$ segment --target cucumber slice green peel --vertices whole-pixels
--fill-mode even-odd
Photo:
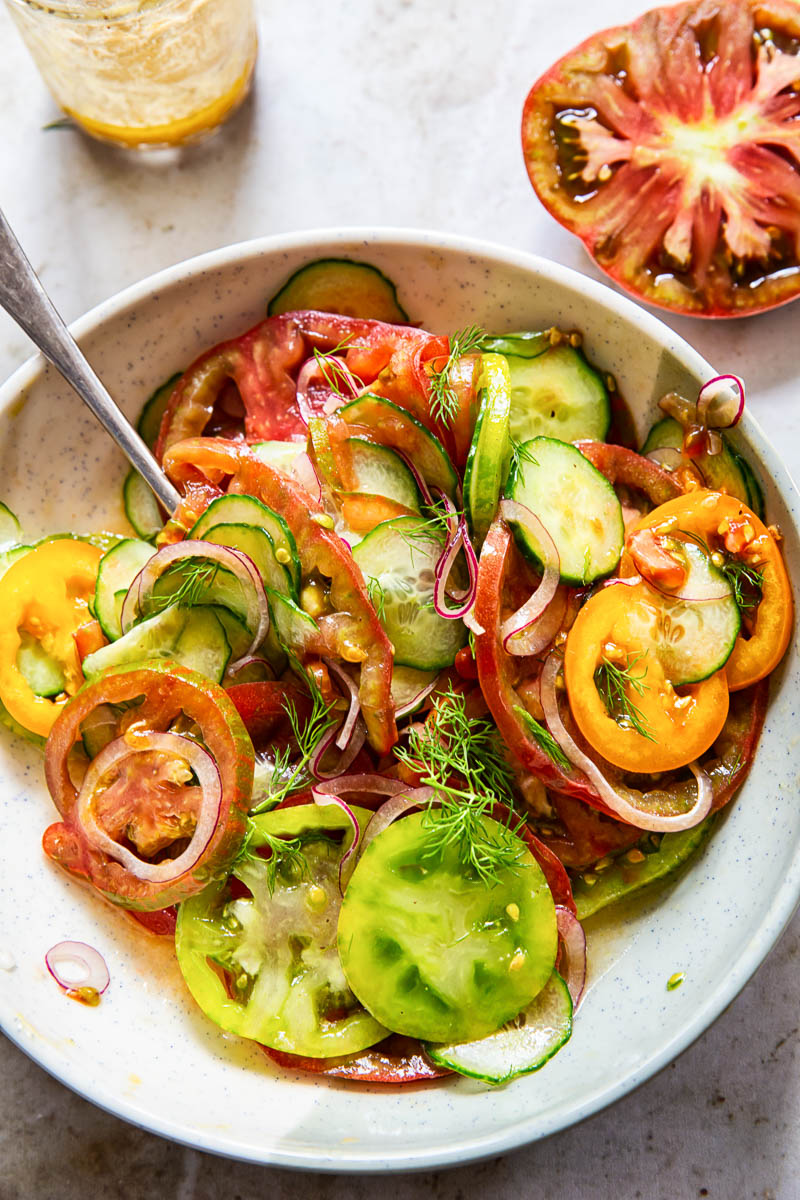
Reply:
[[[532,1073],[545,1065],[570,1038],[572,1030],[573,1005],[566,983],[555,970],[545,986],[528,1006],[513,1020],[494,1033],[472,1042],[449,1044],[425,1043],[425,1051],[434,1063],[487,1083],[501,1084],[519,1076]]]
[[[511,377],[506,360],[500,354],[483,354],[478,385],[479,412],[467,461],[464,479],[464,494],[472,532],[478,547],[483,542],[496,512],[502,487],[508,472],[510,456],[509,419],[511,404]]]
[[[723,446],[718,454],[703,453],[690,461],[701,471],[706,484],[711,490],[724,491],[747,504],[762,519],[764,514],[763,492],[749,464],[739,452],[733,450],[724,434],[719,434]],[[684,431],[679,422],[673,417],[663,417],[652,426],[642,447],[641,454],[646,455],[654,451],[667,448],[683,451]]]
[[[367,428],[375,441],[401,452],[411,460],[427,484],[445,492],[451,500],[455,499],[459,484],[458,476],[448,455],[441,443],[426,427],[406,410],[386,398],[367,393],[341,407],[336,415],[351,424]]]
[[[120,615],[124,598],[132,582],[155,552],[150,543],[133,539],[125,539],[109,550],[99,562],[94,602],[94,613],[106,637],[113,641],[122,636]]]
[[[0,548],[6,548],[19,542],[21,531],[20,523],[16,515],[2,502],[0,502]]]
[[[583,585],[610,574],[618,564],[623,545],[624,527],[621,505],[611,484],[574,446],[552,438],[538,437],[523,443],[515,457],[506,489],[507,497],[524,505],[536,515],[550,535],[559,553],[561,578],[564,583]],[[514,532],[521,550],[539,566],[543,566],[538,546],[524,528],[518,525]]]
[[[325,258],[308,263],[294,273],[269,302],[267,310],[268,316],[308,309],[401,324],[408,322],[408,315],[399,303],[395,284],[372,264],[344,258]]]

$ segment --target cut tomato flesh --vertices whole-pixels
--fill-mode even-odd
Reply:
[[[766,309],[794,298],[800,291],[800,48],[800,7],[785,0],[764,4],[749,0],[699,0],[649,12],[633,23],[596,34],[556,63],[532,88],[523,110],[522,137],[527,170],[539,198],[559,221],[581,238],[600,268],[641,299],[671,310],[702,316],[736,316]]]

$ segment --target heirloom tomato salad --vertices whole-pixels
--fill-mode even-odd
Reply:
[[[769,524],[756,474],[725,431],[739,421],[745,396],[736,376],[718,376],[693,396],[665,395],[644,446],[634,449],[623,400],[572,329],[430,333],[408,322],[392,284],[369,264],[331,259],[309,263],[287,281],[255,328],[210,349],[152,396],[138,426],[182,497],[174,514],[163,513],[135,473],[124,482],[124,509],[137,536],[63,533],[5,550],[0,581],[0,695],[5,723],[43,746],[46,781],[58,814],[42,838],[46,857],[152,933],[172,940],[185,986],[211,1022],[260,1046],[281,1066],[372,1082],[404,1083],[456,1072],[496,1084],[538,1069],[568,1040],[587,977],[585,919],[678,869],[699,847],[749,771],[764,717],[769,676],[787,650],[793,605],[776,526]],[[50,971],[70,995],[92,1003],[109,981],[100,949],[65,942],[48,952]]]

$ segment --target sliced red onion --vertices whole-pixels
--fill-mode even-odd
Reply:
[[[351,823],[353,830],[353,840],[340,861],[339,866],[338,878],[340,893],[343,895],[347,883],[355,865],[355,857],[361,838],[361,833],[358,821],[351,809],[341,797],[335,794],[322,793],[316,788],[311,790],[314,803],[319,806],[335,805],[343,811]]]
[[[325,656],[323,660],[329,669],[344,686],[349,700],[349,707],[347,715],[336,736],[335,743],[338,748],[344,750],[349,744],[360,710],[360,704],[358,688],[351,675],[346,671],[332,658]]]
[[[360,857],[375,838],[386,829],[399,817],[411,809],[426,806],[432,802],[437,802],[435,789],[431,786],[413,787],[406,785],[402,790],[394,795],[376,811],[364,832],[361,844]]]
[[[333,779],[346,772],[364,744],[366,736],[366,728],[362,719],[358,719],[348,745],[344,750],[334,768],[328,772],[323,769],[321,763],[325,755],[335,743],[340,726],[334,726],[325,732],[320,739],[309,760],[309,770],[317,779],[328,780]]]
[[[565,953],[566,963],[559,963],[559,968],[571,996],[574,1010],[578,1007],[584,990],[586,975],[586,937],[578,918],[565,906],[557,905],[555,909],[558,932]]]
[[[303,421],[307,424],[314,415],[308,393],[312,381],[320,381],[333,393],[325,405],[325,412],[333,411],[341,405],[343,399],[336,394],[342,382],[350,389],[353,398],[359,395],[363,387],[363,383],[352,371],[344,360],[332,355],[319,354],[305,361],[299,372],[296,387],[296,401]],[[330,369],[335,375],[336,387],[332,387],[330,378],[326,375],[325,366],[328,362],[334,364]],[[333,407],[329,410],[327,405],[333,402]]]
[[[463,621],[467,628],[476,636],[481,636],[486,632],[485,628],[476,620],[474,613],[474,604],[473,607],[463,615]]]
[[[291,472],[294,477],[317,502],[321,504],[322,496],[322,486],[318,475],[308,454],[304,450],[292,461]]]
[[[697,781],[697,800],[688,812],[672,816],[661,816],[637,805],[635,801],[643,799],[646,794],[624,786],[614,787],[593,760],[579,748],[566,729],[560,717],[556,688],[556,680],[562,664],[561,656],[555,650],[548,658],[542,674],[540,689],[545,718],[550,732],[571,762],[584,772],[608,807],[622,820],[642,829],[658,832],[674,832],[695,826],[707,816],[713,799],[713,790],[709,777],[696,762],[688,764]]]
[[[515,501],[502,500],[499,507],[499,513],[506,522],[513,522],[522,526],[538,545],[545,565],[540,583],[531,596],[522,607],[502,624],[500,634],[503,646],[507,653],[518,655],[534,655],[548,645],[558,628],[551,630],[552,620],[540,627],[542,620],[556,593],[560,578],[560,561],[557,549],[549,533],[535,514],[525,506]]]
[[[85,988],[90,989],[100,995],[108,988],[110,977],[107,965],[101,954],[94,947],[82,942],[66,940],[57,944],[46,952],[45,961],[49,972],[61,988],[69,994]]]
[[[191,539],[164,546],[148,560],[131,584],[122,606],[121,623],[123,632],[127,632],[138,617],[143,603],[164,571],[177,562],[189,558],[200,558],[215,562],[232,572],[242,585],[247,609],[245,619],[248,629],[254,631],[251,644],[242,657],[249,657],[262,642],[269,629],[269,611],[264,586],[259,571],[251,559],[241,551],[208,541]]]
[[[243,672],[250,668],[256,667],[262,669],[267,680],[276,680],[275,668],[264,658],[257,655],[250,655],[240,659],[226,669],[223,681],[223,686],[236,683]]]
[[[196,742],[179,734],[164,732],[137,735],[135,747],[121,737],[108,744],[90,764],[77,799],[77,819],[87,839],[93,846],[124,867],[136,878],[147,882],[163,884],[171,882],[192,869],[201,858],[213,836],[219,820],[222,801],[222,786],[218,768],[212,756]],[[154,750],[182,760],[193,770],[201,789],[202,800],[194,831],[188,845],[177,858],[156,863],[146,862],[112,839],[98,824],[94,815],[92,801],[103,778],[115,764],[137,753]]]
[[[745,405],[745,392],[744,383],[740,377],[732,374],[723,374],[710,379],[701,387],[697,401],[697,423],[706,428],[721,429],[734,427],[740,421]]]
[[[455,536],[447,541],[443,551],[435,567],[435,577],[433,597],[434,607],[439,616],[448,619],[463,619],[473,606],[477,590],[478,561],[463,518],[458,524]],[[466,558],[468,574],[468,586],[464,589],[451,593],[456,602],[456,607],[450,607],[447,596],[447,584],[457,555],[462,548]]]
[[[434,502],[431,491],[426,481],[411,458],[402,450],[393,446],[393,452],[402,460],[409,470],[413,477],[425,504],[430,507]]]
[[[421,688],[419,692],[409,701],[406,704],[395,709],[395,718],[400,719],[414,711],[424,698],[432,692],[439,682],[438,674],[431,682]]]
[[[369,774],[365,773],[351,776],[345,775],[320,782],[314,786],[314,790],[321,795],[337,795],[341,793],[349,793],[366,792],[391,796],[401,793],[408,792],[409,785],[400,780],[377,774]]]

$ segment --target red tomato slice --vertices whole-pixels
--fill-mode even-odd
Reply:
[[[370,1082],[391,1085],[400,1085],[426,1081],[449,1075],[453,1072],[432,1064],[423,1053],[420,1043],[412,1038],[393,1034],[377,1045],[357,1054],[335,1058],[318,1059],[290,1054],[264,1046],[260,1048],[274,1061],[288,1070],[299,1070],[366,1083]]]
[[[56,721],[46,744],[45,769],[48,788],[63,820],[46,829],[42,842],[46,854],[67,871],[93,885],[113,903],[148,911],[163,909],[201,891],[212,877],[226,871],[242,844],[252,787],[253,747],[235,708],[223,690],[199,674],[165,660],[139,664],[88,684],[68,702]],[[153,883],[140,879],[89,842],[77,817],[78,794],[70,769],[70,753],[81,739],[81,724],[94,709],[103,704],[120,705],[142,698],[135,710],[136,725],[145,730],[164,731],[179,717],[198,725],[206,748],[216,763],[223,791],[217,824],[201,856],[193,866],[168,883]],[[132,817],[155,846],[163,837],[158,808],[166,789],[159,783],[134,774],[128,779],[121,775],[98,799],[106,807],[102,818],[109,831]],[[185,788],[186,796],[193,800],[198,788]]]
[[[170,907],[149,912],[145,912],[133,910],[128,910],[128,915],[151,933],[160,936],[174,937],[177,923],[177,910],[174,905]]]
[[[800,93],[800,7],[789,0],[695,0],[646,13],[632,24],[596,33],[557,62],[535,83],[525,102],[522,124],[523,151],[530,179],[541,201],[558,221],[582,239],[600,269],[638,298],[669,310],[699,316],[739,316],[787,303],[800,293]]]
[[[654,508],[682,494],[683,490],[674,476],[656,463],[623,446],[598,442],[584,441],[577,444],[582,454],[614,485],[621,485],[643,493]]]

